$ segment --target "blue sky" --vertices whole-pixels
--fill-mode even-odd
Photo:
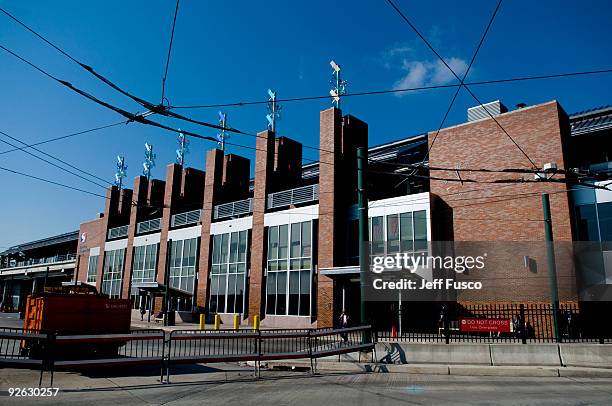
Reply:
[[[180,6],[165,94],[173,105],[206,104],[265,99],[267,88],[276,89],[280,98],[328,94],[330,74],[329,59],[339,62],[352,92],[454,82],[451,76],[384,0],[356,1],[242,1],[182,0]],[[175,4],[174,0],[122,1],[0,1],[2,6],[61,47],[133,93],[150,100],[158,100]],[[505,1],[467,79],[473,81],[607,68],[612,67],[610,1]],[[0,50],[0,130],[29,143],[118,121],[122,118],[64,88]],[[74,229],[103,209],[104,200],[0,171],[0,248]],[[44,145],[39,148],[112,182],[116,155],[123,154],[128,165],[128,185],[141,173],[145,141],[153,144],[158,160],[153,176],[163,178],[166,165],[174,160],[176,136],[163,130],[131,124]],[[453,88],[402,94],[348,98],[343,101],[343,110],[369,123],[371,146],[437,128],[452,96]],[[467,65],[496,3],[492,0],[430,2],[395,0],[453,67],[461,71]],[[509,108],[520,102],[535,104],[556,98],[569,113],[612,102],[612,74],[598,76],[479,86],[472,89],[482,101],[501,99]],[[0,43],[82,89],[130,111],[140,111],[139,106],[99,82],[4,15],[0,14]],[[318,143],[318,113],[330,105],[328,99],[285,103],[278,133],[317,147]],[[27,172],[102,194],[104,190],[18,151],[0,155],[0,166]],[[226,109],[230,125],[252,133],[266,128],[265,105]],[[465,121],[467,108],[475,105],[469,94],[462,90],[449,117],[448,125]],[[192,139],[187,165],[203,169],[205,153],[213,144]],[[205,121],[216,121],[217,109],[180,111]],[[215,131],[168,120],[162,122],[213,136]],[[255,139],[233,134],[230,141],[253,146]],[[229,146],[228,151],[253,158],[253,151]],[[317,159],[315,151],[305,150],[305,158]],[[0,141],[0,152],[10,148]]]

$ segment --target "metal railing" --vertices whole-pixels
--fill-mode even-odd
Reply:
[[[96,334],[66,335],[53,333],[43,334],[26,331],[22,329],[0,329],[0,365],[41,370],[40,383],[45,369],[51,373],[51,386],[53,386],[53,373],[57,370],[76,370],[118,366],[152,365],[160,367],[160,383],[165,372],[169,383],[171,365],[180,364],[247,361],[256,361],[256,373],[259,373],[259,362],[266,360],[299,359],[310,359],[312,372],[316,372],[316,358],[354,352],[371,351],[373,361],[375,357],[375,346],[371,326],[337,329],[231,330],[212,331],[200,330],[173,330],[166,341],[164,331],[159,329],[137,330],[120,334]]]
[[[319,184],[314,184],[293,189],[282,191],[268,194],[267,199],[267,208],[270,209],[285,207],[319,200]]]
[[[124,226],[115,227],[108,230],[107,238],[110,240],[111,239],[115,239],[125,237],[128,235],[128,230],[129,226],[128,225],[124,225]]]
[[[356,327],[339,329],[296,329],[258,330],[233,330],[210,331],[192,330],[172,331],[170,335],[166,371],[166,383],[170,378],[170,369],[172,365],[184,363],[204,363],[238,361],[255,361],[257,373],[260,361],[291,359],[310,359],[312,372],[316,370],[316,358],[352,352],[372,351],[372,359],[375,358],[375,346],[371,326]]]
[[[155,231],[159,231],[161,228],[161,218],[155,218],[157,219],[153,219],[137,223],[136,235],[137,234],[142,234]]]
[[[12,268],[26,266],[35,265],[56,263],[61,262],[72,261],[76,259],[76,254],[60,254],[62,255],[57,255],[49,257],[39,258],[33,258],[21,261],[16,261],[9,264],[8,268]]]
[[[192,224],[196,224],[200,221],[201,217],[201,209],[199,209],[190,211],[176,214],[171,217],[171,227],[178,227]]]
[[[612,343],[612,332],[604,330],[607,325],[594,326],[576,304],[563,304],[556,310],[557,326],[557,336],[555,336],[554,321],[555,309],[549,304],[480,304],[465,305],[451,304],[443,306],[436,318],[429,321],[429,327],[419,320],[419,325],[412,325],[409,319],[403,320],[401,330],[396,322],[391,329],[378,327],[376,331],[377,340],[395,342],[433,342],[442,343],[463,342],[486,343],[497,342],[520,343]],[[463,321],[493,321],[501,323],[508,328],[489,331],[469,331],[463,325]],[[392,319],[398,320],[396,314]]]
[[[215,219],[228,218],[232,218],[243,215],[251,214],[253,210],[253,201],[252,197],[247,199],[241,200],[222,204],[214,206],[214,210],[213,214]]]

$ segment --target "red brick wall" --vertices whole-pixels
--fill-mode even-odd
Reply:
[[[87,278],[87,273],[90,248],[100,247],[100,254],[99,261],[101,261],[103,257],[106,230],[104,227],[103,219],[97,219],[87,222],[81,223],[79,231],[79,237],[77,250],[77,254],[79,259],[77,281],[85,282]],[[81,237],[86,232],[86,238],[85,242],[82,242]]]
[[[525,183],[505,184],[463,183],[432,179],[430,183],[432,192],[447,206],[448,212],[435,214],[434,221],[446,221],[455,241],[544,241],[544,229],[541,193],[546,191],[550,195],[554,240],[571,241],[572,237],[569,200],[563,183]],[[529,162],[491,118],[444,129],[440,132],[430,153],[430,167],[499,169],[508,168],[532,168]],[[569,130],[567,116],[555,101],[499,115],[496,119],[540,169],[545,163],[555,162],[561,170],[565,168],[563,146]],[[545,253],[536,256],[538,266],[536,273],[524,267],[522,256],[509,262],[497,262],[494,269],[487,268],[488,285],[493,287],[501,300],[511,301],[515,292],[521,299],[528,297],[534,300],[545,300],[549,294]],[[462,177],[484,182],[500,179],[522,179],[532,182],[533,174],[463,172]],[[558,277],[561,297],[572,298],[574,281],[573,271],[567,266],[559,266],[565,270]],[[457,178],[455,171],[430,170],[431,177]],[[479,300],[477,296],[466,295],[464,300]],[[429,133],[430,146],[434,134]]]

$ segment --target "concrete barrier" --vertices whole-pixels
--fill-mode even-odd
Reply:
[[[491,365],[490,353],[488,344],[455,343],[451,344],[427,343],[377,343],[376,351],[379,361],[391,364],[462,364],[485,365]]]
[[[566,366],[587,367],[612,368],[612,345],[600,344],[559,344],[562,365]]]
[[[505,365],[546,366],[562,366],[559,354],[559,348],[557,344],[530,344],[526,345],[520,344],[490,344],[492,365],[497,366]]]

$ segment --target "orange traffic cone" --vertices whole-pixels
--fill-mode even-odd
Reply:
[[[392,338],[396,338],[397,337],[397,333],[396,328],[394,324],[392,324],[391,332],[391,336]]]

